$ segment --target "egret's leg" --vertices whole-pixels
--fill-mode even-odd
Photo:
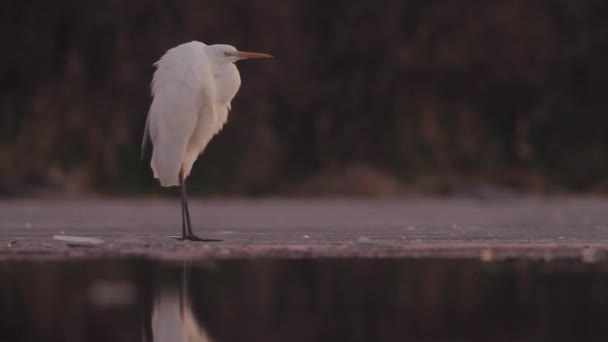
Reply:
[[[185,201],[185,197],[183,191],[181,191],[181,204],[182,224],[182,237],[183,239],[186,235],[186,220]],[[181,189],[181,184],[180,186],[180,191]]]
[[[180,183],[182,206],[182,239],[192,239],[192,237],[195,237],[192,230],[190,217],[188,205],[187,200],[187,194],[185,181],[180,171],[179,179]]]
[[[222,241],[217,239],[204,239],[200,238],[193,233],[191,223],[187,199],[186,183],[184,178],[180,171],[179,179],[181,192],[182,204],[182,240],[199,241],[209,242]]]

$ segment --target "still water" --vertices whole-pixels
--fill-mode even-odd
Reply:
[[[234,260],[207,262],[166,262],[137,259],[53,261],[0,261],[0,341],[139,341],[492,341],[608,341],[608,263],[599,263],[522,261],[485,263],[477,260],[379,259],[267,260]]]

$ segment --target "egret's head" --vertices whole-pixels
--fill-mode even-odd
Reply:
[[[232,63],[242,59],[253,58],[272,58],[273,56],[264,53],[250,52],[238,51],[235,47],[228,45],[217,44],[215,45],[210,45],[207,47],[209,52],[215,60],[223,62],[228,62]]]

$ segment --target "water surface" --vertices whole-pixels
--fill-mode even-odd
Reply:
[[[183,341],[188,334],[191,341],[560,341],[605,341],[608,336],[608,263],[509,261],[486,263],[476,260],[403,259],[235,260],[198,262],[156,261],[137,259],[113,259],[107,260],[34,261],[0,261],[0,341]]]

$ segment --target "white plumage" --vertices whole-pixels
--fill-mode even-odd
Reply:
[[[214,135],[219,132],[227,119],[230,102],[240,87],[240,77],[235,65],[231,62],[222,63],[216,59],[211,47],[199,42],[190,42],[171,49],[155,64],[157,68],[151,86],[153,99],[148,116],[148,128],[153,147],[151,165],[155,178],[158,178],[162,186],[178,186],[180,169],[185,179],[189,174],[194,162]]]
[[[184,180],[189,175],[193,165],[214,135],[218,133],[226,122],[231,103],[241,84],[240,74],[234,64],[238,59],[253,58],[270,58],[269,54],[237,51],[234,47],[227,45],[206,45],[200,42],[192,41],[168,50],[155,65],[156,69],[151,86],[153,100],[147,117],[142,145],[142,154],[149,136],[153,146],[151,165],[155,178],[159,179],[162,186],[182,186],[182,212],[189,222],[189,215],[186,202]],[[184,226],[184,239],[186,237]]]

